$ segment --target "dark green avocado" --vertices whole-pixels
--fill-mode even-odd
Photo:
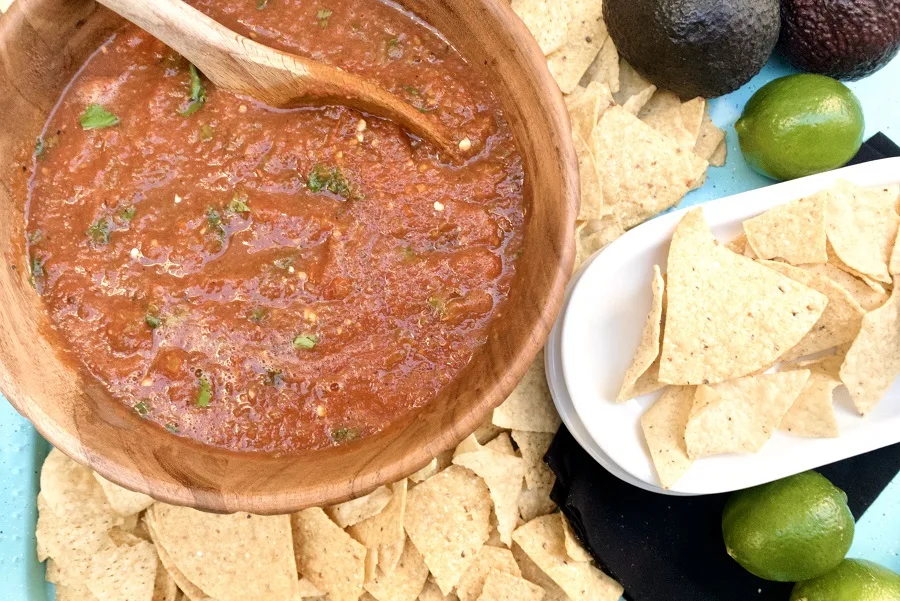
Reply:
[[[641,74],[659,87],[670,90],[683,98],[721,96],[739,88],[761,70],[778,41],[780,22],[779,0],[604,0],[603,13],[611,36],[620,54]]]
[[[782,0],[782,28],[779,46],[786,58],[797,67],[803,70],[845,80],[858,79],[869,75],[887,64],[900,50],[900,0]]]

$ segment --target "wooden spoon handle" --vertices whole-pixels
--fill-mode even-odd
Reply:
[[[219,87],[250,96],[272,106],[285,107],[308,105],[340,104],[395,121],[413,134],[433,143],[446,153],[457,154],[458,147],[444,127],[395,95],[361,77],[315,61],[270,48],[232,31],[180,0],[97,0],[102,4],[148,32],[186,58]]]

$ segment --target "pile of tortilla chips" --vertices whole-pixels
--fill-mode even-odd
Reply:
[[[900,186],[865,189],[840,181],[834,188],[779,206],[743,223],[744,234],[723,247],[712,235],[699,208],[686,214],[672,237],[665,280],[657,266],[653,282],[653,303],[640,345],[617,398],[620,402],[667,387],[660,399],[641,417],[642,429],[662,486],[669,489],[698,458],[716,454],[757,452],[778,429],[801,437],[838,437],[834,405],[834,391],[845,386],[858,412],[864,416],[884,397],[900,373]]]
[[[531,372],[507,403],[478,432],[407,479],[334,507],[308,509],[291,515],[261,516],[244,513],[220,515],[160,503],[118,487],[53,449],[42,468],[37,535],[39,560],[47,562],[47,579],[57,585],[57,601],[295,601],[314,599],[333,601],[617,601],[624,589],[596,567],[548,496],[555,478],[542,459],[559,424],[544,384]]]

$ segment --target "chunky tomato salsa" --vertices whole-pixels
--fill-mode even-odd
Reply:
[[[429,145],[410,136],[395,124],[339,106],[278,110],[215,88],[189,63],[140,29],[126,26],[94,54],[67,89],[38,140],[27,214],[28,249],[33,282],[57,328],[87,373],[144,418],[179,435],[232,450],[287,452],[328,447],[371,435],[432,398],[468,364],[507,295],[521,241],[523,169],[499,104],[485,83],[437,32],[396,6],[374,0],[201,0],[193,4],[225,25],[260,42],[360,73],[444,124],[470,147],[465,164],[447,162]]]

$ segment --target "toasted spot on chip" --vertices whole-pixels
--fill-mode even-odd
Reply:
[[[559,428],[561,421],[555,409],[546,379],[544,367],[544,355],[542,350],[529,367],[525,375],[507,399],[494,410],[492,420],[495,425],[503,428],[528,431],[555,433]]]
[[[603,17],[601,3],[590,0],[565,0],[565,7],[572,18],[568,25],[566,40],[562,47],[549,55],[547,62],[549,70],[564,94],[572,93],[600,50],[608,35]]]
[[[450,593],[473,561],[490,534],[491,497],[489,489],[482,479],[468,469],[457,466],[451,466],[417,486],[408,493],[407,509],[404,521],[407,534],[423,556],[425,562],[444,595]]]
[[[849,292],[827,277],[796,267],[778,262],[767,261],[762,264],[802,284],[823,294],[829,299],[822,315],[814,326],[798,344],[782,356],[782,360],[789,361],[807,355],[819,352],[853,341],[859,332],[865,311]]]
[[[614,42],[611,37],[607,37],[595,59],[588,68],[582,80],[587,80],[590,82],[598,82],[606,85],[612,93],[618,92],[620,83],[619,70],[619,57],[617,49]]]
[[[518,446],[526,466],[525,478],[527,487],[532,489],[541,488],[552,488],[556,477],[544,461],[544,457],[554,437],[552,434],[517,431],[513,431],[512,436]]]
[[[690,413],[694,403],[695,387],[678,386],[668,388],[663,394],[642,416],[641,424],[645,440],[648,446],[654,466],[663,488],[669,489],[689,468],[694,461],[688,456],[685,440],[685,431]]]
[[[580,541],[575,534],[564,514],[558,514],[563,527],[566,553],[569,558],[577,562],[587,562],[592,561],[592,557],[582,545]]]
[[[900,222],[896,209],[896,196],[877,189],[861,189],[847,182],[842,182],[827,192],[826,223],[828,239],[837,257],[852,270],[880,282],[891,283],[888,265]]]
[[[389,574],[381,574],[365,585],[365,589],[378,601],[415,601],[422,590],[428,577],[428,569],[424,562],[422,557],[414,545],[410,544],[405,546],[404,550],[395,570]]]
[[[728,249],[737,254],[743,254],[747,244],[747,237],[744,232],[737,237],[732,240],[725,245]]]
[[[362,595],[365,573],[366,548],[355,540],[330,520],[323,510],[315,507],[290,515],[290,521],[294,534],[294,545],[296,557],[296,568],[303,577],[308,579],[318,588],[325,592],[331,601],[355,601]]]
[[[588,562],[577,562],[569,558],[566,552],[564,531],[558,516],[548,515],[536,519],[518,528],[513,535],[514,540],[537,566],[548,576],[574,601],[616,601],[621,597],[623,589],[619,584]]]
[[[326,514],[341,528],[347,528],[379,514],[391,502],[392,492],[387,486],[380,486],[369,494],[330,507],[325,509]]]
[[[826,438],[839,436],[839,432],[833,404],[833,397],[834,389],[842,383],[838,380],[817,370],[811,370],[810,376],[800,394],[782,420],[779,428],[797,436]]]
[[[526,467],[523,459],[484,448],[478,451],[459,455],[453,458],[454,464],[468,468],[483,479],[489,488],[501,540],[507,545],[511,545],[511,536],[518,520],[518,497],[522,490]]]
[[[607,85],[599,82],[593,82],[584,88],[578,87],[571,95],[567,96],[565,100],[572,124],[573,134],[577,133],[584,141],[588,140],[602,113],[615,104],[615,102]]]
[[[889,296],[880,285],[873,286],[852,274],[831,263],[824,264],[806,264],[797,266],[804,270],[824,276],[835,282],[848,292],[859,304],[866,311],[871,311],[883,305],[887,300]]]
[[[622,386],[616,398],[617,402],[625,402],[635,397],[634,388],[638,381],[650,368],[659,356],[663,314],[665,285],[661,271],[658,265],[654,265],[654,273],[652,281],[652,295],[651,308],[635,355],[632,364],[626,372]]]
[[[864,317],[859,335],[850,347],[840,372],[841,380],[847,387],[858,411],[864,415],[870,412],[880,401],[891,387],[900,372],[900,277],[895,277],[892,295],[885,305],[869,313]]]
[[[134,515],[146,509],[154,502],[152,498],[144,494],[131,491],[109,481],[95,472],[93,475],[101,486],[111,506],[115,512],[121,515],[126,516]]]
[[[748,241],[756,256],[762,259],[782,258],[792,265],[826,263],[828,259],[826,248],[825,208],[827,193],[822,193],[803,198],[775,207],[756,217],[745,221],[743,225]]]
[[[692,385],[716,383],[753,373],[771,364],[800,341],[818,320],[828,303],[825,296],[743,256],[734,253],[716,243],[700,208],[687,213],[675,231],[668,258],[666,323],[661,354],[659,380],[665,384]]]
[[[545,595],[544,589],[521,578],[499,571],[492,571],[485,581],[482,594],[477,600],[482,601],[542,601]]]
[[[510,550],[486,546],[479,551],[475,560],[458,582],[456,593],[461,601],[474,601],[481,596],[485,580],[491,571],[501,571],[517,577],[521,577],[521,572]]]
[[[595,219],[602,219],[604,213],[603,204],[603,194],[599,170],[594,158],[593,154],[588,145],[577,132],[573,131],[573,141],[578,158],[581,192],[581,204],[578,219],[584,221]]]
[[[663,135],[621,107],[612,107],[602,114],[590,141],[594,155],[600,170],[603,189],[604,201],[619,218],[623,227],[628,229],[677,204],[705,172],[708,162],[681,148],[677,142]]]
[[[694,459],[706,456],[727,453],[756,452],[769,440],[802,390],[810,375],[809,370],[797,370],[772,374],[745,377],[711,386],[703,385],[697,388],[694,401],[685,431],[685,440],[688,456]]]
[[[525,24],[536,40],[544,55],[548,55],[561,48],[566,41],[571,14],[565,10],[559,10],[544,0],[512,0],[511,5],[513,10]]]

